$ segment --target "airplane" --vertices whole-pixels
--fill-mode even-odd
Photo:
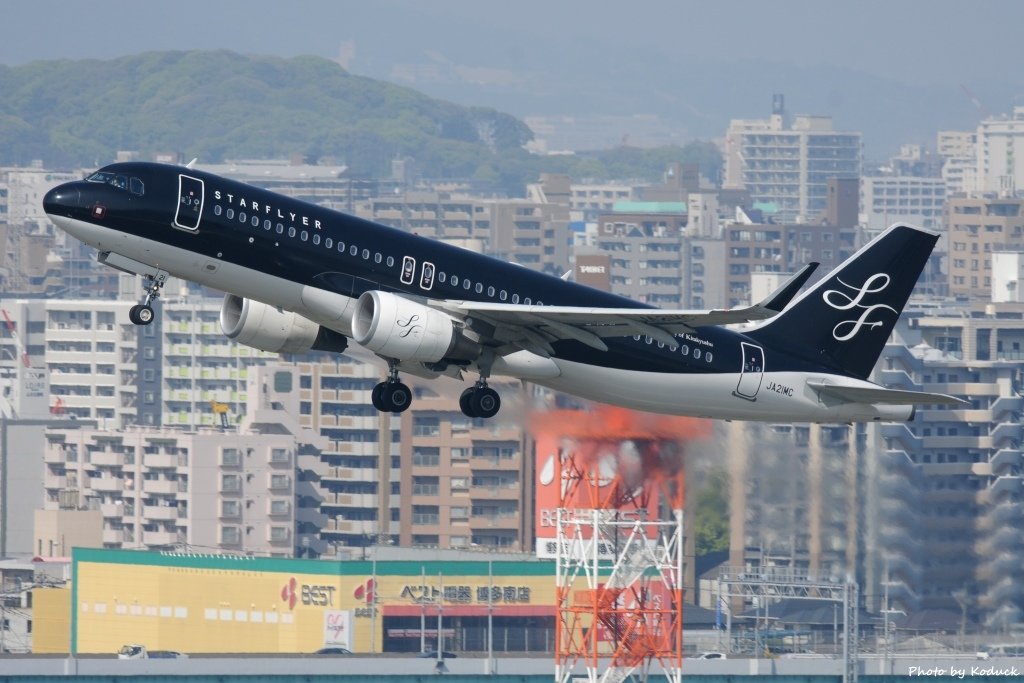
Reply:
[[[145,296],[128,315],[132,323],[148,326],[154,319],[153,303],[170,275],[226,292],[219,319],[224,335],[240,343],[271,352],[299,354],[315,350],[342,353],[352,340],[387,363],[387,377],[372,390],[372,403],[378,411],[400,413],[410,406],[413,394],[400,379],[400,371],[428,378],[474,374],[479,378],[461,393],[460,408],[468,417],[489,418],[499,413],[500,395],[487,384],[492,375],[519,378],[590,400],[656,413],[774,422],[911,421],[918,405],[954,405],[962,401],[947,395],[884,388],[867,380],[936,242],[937,234],[901,224],[891,227],[798,297],[817,264],[809,264],[761,303],[729,310],[666,310],[199,170],[189,166],[127,161],[106,166],[79,181],[62,184],[44,195],[44,211],[59,228],[97,250],[99,263],[144,277]]]

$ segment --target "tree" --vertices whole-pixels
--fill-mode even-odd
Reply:
[[[724,470],[717,470],[709,474],[704,486],[696,494],[694,512],[695,554],[701,556],[712,552],[729,550],[729,523],[727,494],[730,475]]]

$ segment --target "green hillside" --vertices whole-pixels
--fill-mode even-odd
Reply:
[[[464,107],[430,98],[412,90],[353,75],[332,62],[315,56],[286,59],[221,52],[169,52],[144,54],[107,61],[41,61],[15,68],[0,68],[0,164],[24,163],[41,156],[48,165],[93,165],[111,160],[116,150],[180,153],[205,159],[286,157],[299,153],[314,157],[333,156],[365,174],[382,173],[396,155],[411,155],[435,176],[471,176],[492,154],[520,146],[532,137],[527,126],[513,117],[490,109]]]
[[[354,75],[327,59],[306,56],[290,59],[217,51],[155,52],[109,60],[35,62],[19,67],[0,66],[0,165],[25,165],[38,158],[51,168],[95,167],[111,162],[118,150],[137,150],[146,159],[159,152],[199,158],[208,163],[245,158],[289,158],[296,154],[348,164],[356,176],[389,176],[391,160],[399,156],[411,156],[426,178],[473,178],[490,184],[494,189],[517,195],[543,171],[568,173],[577,178],[659,178],[668,161],[699,161],[704,173],[714,178],[722,161],[710,142],[655,150],[624,148],[580,156],[541,157],[528,154],[521,148],[533,136],[527,125],[514,117],[489,108],[466,107],[434,99],[410,89]]]

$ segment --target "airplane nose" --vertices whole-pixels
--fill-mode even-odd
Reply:
[[[55,187],[44,195],[43,201],[43,205],[45,213],[51,215],[66,215],[68,209],[80,208],[80,193],[77,187],[72,182]]]

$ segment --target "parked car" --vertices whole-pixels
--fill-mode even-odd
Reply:
[[[421,658],[434,659],[438,659],[438,655],[437,651],[427,651],[419,654],[418,657]],[[441,655],[443,659],[452,658],[457,658],[457,654],[449,651],[442,651]]]
[[[712,651],[708,651],[695,656],[688,659],[711,660],[727,659],[727,655],[725,653]]]
[[[319,655],[349,655],[354,654],[348,649],[343,647],[333,646],[318,649],[314,654]]]
[[[118,653],[118,659],[147,659],[170,658],[188,658],[188,655],[180,652],[167,650],[158,650],[148,651],[145,646],[136,644],[129,644],[122,647]]]

